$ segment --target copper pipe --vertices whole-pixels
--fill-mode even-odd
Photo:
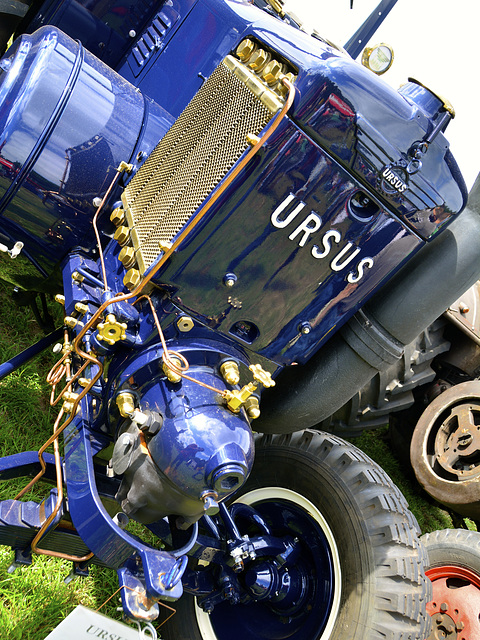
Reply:
[[[101,266],[102,277],[104,285],[104,291],[108,290],[106,271],[100,237],[97,226],[97,221],[100,213],[103,208],[105,203],[111,192],[120,175],[127,167],[126,163],[121,163],[117,169],[115,175],[102,200],[96,211],[92,221],[92,224],[99,252],[99,258]]]
[[[41,470],[14,499],[20,499],[45,474],[46,464],[43,458],[43,454],[50,444],[54,443],[54,447],[56,464],[57,488],[62,484],[60,491],[63,499],[63,482],[61,464],[57,467],[58,440],[59,436],[71,422],[76,413],[80,402],[103,374],[103,365],[97,358],[86,352],[79,346],[86,333],[94,324],[108,306],[114,303],[125,301],[138,296],[178,247],[204,217],[213,205],[253,157],[264,145],[278,127],[293,103],[295,95],[295,90],[292,84],[285,78],[281,81],[288,89],[288,94],[283,108],[269,124],[264,134],[233,169],[189,224],[185,227],[171,247],[167,250],[145,278],[130,293],[117,295],[113,298],[102,303],[90,319],[82,328],[73,343],[74,349],[78,355],[87,361],[82,367],[81,372],[89,363],[98,366],[98,371],[73,402],[70,414],[62,425],[57,427],[63,414],[62,408],[55,423],[53,434],[44,444],[39,451],[39,458]],[[97,218],[121,171],[120,166],[94,217],[93,226],[99,250],[103,281],[107,291],[106,273],[98,230],[96,224]],[[55,510],[36,535],[32,544],[33,549],[56,514]],[[38,549],[38,553],[65,558],[65,556],[56,552]],[[95,554],[91,553],[83,558],[66,557],[75,561],[83,561],[90,558]],[[69,365],[66,353],[58,364],[65,362],[65,369]],[[57,380],[56,376],[51,377],[55,386],[63,376],[66,370],[62,374]],[[62,396],[71,384],[71,380],[69,385],[62,391]],[[80,372],[74,377],[75,381]],[[56,371],[56,366],[51,372]],[[208,387],[217,392],[213,387]]]
[[[111,304],[128,300],[139,295],[143,289],[151,280],[183,241],[204,217],[213,205],[253,157],[264,145],[278,127],[293,103],[295,95],[294,85],[285,77],[282,82],[288,89],[287,99],[282,109],[269,124],[266,131],[256,144],[252,147],[240,162],[235,166],[216,190],[212,194],[208,202],[203,205],[198,213],[183,230],[172,245],[163,255],[158,262],[138,285],[131,292],[119,295],[103,303],[80,331],[75,340],[75,350],[80,354],[79,345],[85,334],[93,325],[107,307]]]
[[[93,551],[82,557],[73,556],[68,554],[62,554],[58,552],[40,548],[38,544],[57,515],[63,503],[63,479],[62,466],[58,441],[58,426],[64,413],[63,407],[55,422],[52,435],[56,436],[53,442],[55,463],[57,490],[57,498],[55,506],[50,515],[42,525],[31,543],[31,548],[32,552],[39,554],[62,558],[76,562],[82,562],[88,560],[94,556]],[[70,363],[67,359],[65,366],[65,372],[69,380],[71,371],[70,367]],[[71,392],[71,382],[65,387]]]
[[[220,394],[223,398],[225,395],[225,391],[216,388],[186,375],[186,371],[188,370],[189,364],[186,358],[180,352],[172,352],[168,350],[162,329],[154,306],[149,296],[143,296],[148,300],[157,330],[159,335],[163,350],[162,359],[169,368],[182,377],[214,392]],[[169,356],[170,353],[175,354],[175,357],[180,359],[187,365],[183,369],[171,360]]]

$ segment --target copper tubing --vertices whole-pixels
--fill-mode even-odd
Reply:
[[[169,249],[165,251],[162,257],[145,278],[129,293],[117,295],[113,298],[102,303],[87,323],[82,327],[73,344],[75,352],[86,361],[82,367],[82,372],[89,363],[98,366],[98,371],[73,402],[70,414],[62,425],[58,426],[63,415],[62,409],[56,421],[53,434],[39,450],[39,459],[42,469],[14,499],[19,499],[45,474],[46,464],[43,458],[43,454],[50,444],[54,443],[55,458],[57,481],[57,488],[62,498],[56,501],[59,509],[63,498],[63,481],[60,457],[58,449],[58,437],[71,422],[77,411],[80,402],[103,374],[103,365],[97,358],[83,350],[80,345],[83,338],[88,330],[92,328],[101,315],[108,306],[115,303],[125,301],[138,296],[183,241],[193,230],[208,212],[212,206],[230,185],[253,157],[265,144],[278,127],[293,103],[295,95],[295,90],[291,82],[285,78],[281,81],[288,89],[288,94],[284,105],[282,109],[269,124],[264,134],[233,169],[192,220],[183,230]],[[100,245],[100,240],[96,223],[98,216],[122,169],[119,168],[94,217],[94,231],[99,247],[103,281],[107,290],[106,272]],[[52,368],[52,382],[56,385],[69,366],[69,354],[65,354],[59,363],[64,363],[66,370]],[[64,558],[78,562],[86,560],[92,557],[93,553],[81,558],[69,557],[52,551],[35,548],[38,553]],[[32,550],[41,538],[58,511],[57,507],[41,528],[35,537],[32,546]],[[61,393],[61,397],[71,386],[72,379]],[[80,372],[77,373],[72,380],[76,380]],[[160,333],[161,339],[164,333]],[[215,392],[219,390],[212,388]]]
[[[167,346],[157,313],[149,296],[143,296],[148,300],[158,333],[159,335],[163,350],[162,359],[169,369],[170,369],[182,377],[214,392],[224,397],[227,393],[223,390],[220,390],[212,386],[195,379],[187,375],[186,372],[189,368],[189,364],[186,358],[180,352],[170,352],[167,347]],[[183,362],[184,366],[183,368],[178,365],[170,359],[170,353],[174,353],[176,358],[178,358]]]
[[[139,295],[143,289],[151,280],[184,240],[204,217],[213,205],[248,163],[258,152],[276,130],[292,105],[295,95],[294,85],[285,77],[282,82],[288,89],[287,99],[282,109],[269,124],[264,134],[227,176],[222,184],[212,194],[208,202],[203,205],[198,213],[183,230],[169,249],[165,251],[163,255],[158,262],[138,285],[131,292],[119,295],[103,303],[81,330],[75,340],[75,349],[78,354],[83,355],[79,345],[85,334],[93,325],[109,305],[128,300]]]
[[[99,258],[101,266],[102,278],[104,285],[104,291],[108,290],[106,271],[100,237],[97,226],[97,221],[100,213],[105,203],[118,179],[121,174],[129,166],[125,163],[121,163],[117,169],[115,175],[95,213],[92,223],[93,228],[99,252]]]

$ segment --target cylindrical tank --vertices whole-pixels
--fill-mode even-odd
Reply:
[[[146,111],[146,101],[139,91],[74,41],[54,27],[43,27],[33,34],[20,36],[0,61],[0,213],[2,217],[2,231],[15,240],[25,243],[25,250],[46,273],[75,245],[90,246],[94,234],[88,234],[95,209],[94,198],[103,196],[121,161],[130,162],[140,138],[154,136],[152,143],[144,142],[147,149],[158,141],[170,125],[170,118],[151,101]],[[150,124],[145,125],[147,111]]]

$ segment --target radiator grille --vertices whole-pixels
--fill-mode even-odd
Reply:
[[[222,63],[204,84],[125,189],[122,197],[132,245],[134,249],[139,270],[142,275],[155,261],[160,253],[159,243],[171,242],[196,210],[248,147],[246,137],[248,133],[258,134],[265,126],[273,115],[271,110],[238,78],[232,70]]]

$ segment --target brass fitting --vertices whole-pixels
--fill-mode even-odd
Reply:
[[[71,392],[65,392],[63,396],[64,402],[62,406],[63,411],[66,413],[71,413],[73,409],[75,400],[77,399],[79,394],[78,394]]]
[[[172,248],[173,244],[172,242],[168,241],[161,240],[158,244],[161,251],[165,253],[166,252]]]
[[[239,59],[244,62],[248,60],[254,51],[256,47],[255,43],[251,39],[246,39],[240,43],[237,48],[236,53]]]
[[[105,317],[105,322],[97,324],[98,335],[98,339],[105,342],[110,345],[114,345],[118,341],[126,339],[126,332],[127,327],[126,323],[118,323],[114,314],[109,314]]]
[[[231,385],[238,385],[240,378],[239,368],[236,362],[232,360],[225,362],[221,364],[220,368],[220,372],[226,382]]]
[[[55,301],[63,306],[65,305],[65,296],[60,294],[56,294],[54,300],[55,298]]]
[[[135,252],[132,246],[124,246],[119,253],[118,257],[120,261],[127,270],[135,263]]]
[[[283,71],[283,65],[279,62],[277,60],[273,59],[266,65],[261,74],[262,78],[264,79],[267,84],[272,85],[278,82],[279,78]]]
[[[253,52],[247,65],[252,69],[257,72],[261,71],[265,65],[269,62],[270,54],[264,50],[260,48]]]
[[[238,413],[248,398],[256,391],[257,387],[255,383],[250,382],[239,390],[229,391],[225,391],[225,398],[227,401],[227,407],[234,413]]]
[[[78,384],[82,387],[84,388],[88,386],[90,384],[91,380],[91,379],[83,377],[80,377],[78,380]]]
[[[128,240],[129,238],[130,232],[128,227],[122,225],[122,226],[117,227],[117,228],[114,234],[114,238],[119,244],[123,246]]]
[[[176,383],[181,382],[182,376],[168,366],[166,362],[163,362],[162,368],[168,380],[172,383]],[[181,368],[182,363],[180,359],[175,356],[169,355],[169,358],[176,364]]]
[[[256,419],[260,416],[260,412],[259,401],[256,396],[250,396],[245,402],[245,409],[248,416],[251,420]]]
[[[250,133],[249,132],[246,136],[247,143],[251,146],[254,147],[260,140],[260,139],[257,135]]]
[[[76,302],[78,303],[75,303],[75,309],[79,314],[84,315],[87,313],[88,309],[88,305],[80,302]]]
[[[82,323],[75,318],[71,316],[66,316],[64,319],[64,324],[69,328],[74,328],[78,325],[84,326],[83,325],[83,323]]]
[[[141,279],[140,271],[134,268],[130,268],[127,272],[123,279],[124,285],[129,289],[134,289],[139,283]]]
[[[227,402],[227,406],[233,413],[238,413],[240,409],[252,395],[256,391],[259,384],[266,388],[274,386],[275,382],[272,378],[270,373],[266,371],[258,364],[252,365],[249,368],[253,375],[254,381],[247,384],[239,390],[230,391],[226,391],[224,396]]]
[[[123,208],[119,207],[116,207],[112,212],[110,216],[110,220],[117,226],[121,225],[125,220],[125,212]]]
[[[135,409],[135,402],[133,394],[129,392],[125,391],[124,392],[120,392],[116,398],[116,404],[118,409],[121,416],[125,418],[130,417],[134,413]]]
[[[194,327],[194,323],[193,319],[189,316],[182,316],[177,320],[176,324],[179,331],[184,332],[188,332]]]
[[[72,280],[74,280],[76,282],[83,282],[85,278],[81,274],[76,271],[75,270],[72,274]]]

